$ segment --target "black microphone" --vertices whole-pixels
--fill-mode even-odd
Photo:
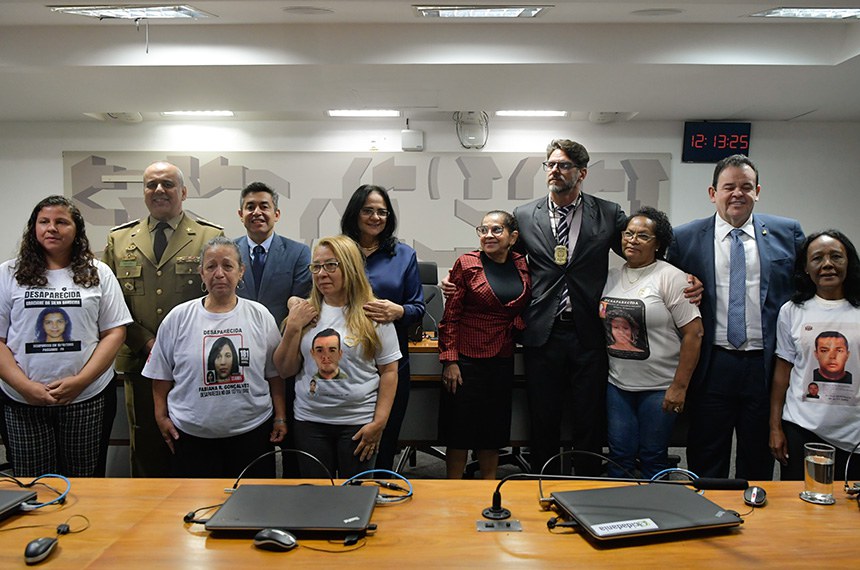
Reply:
[[[598,481],[626,483],[657,484],[691,485],[698,490],[746,490],[749,485],[747,479],[698,478],[686,481],[668,480],[659,479],[655,480],[645,479],[600,477],[569,475],[561,475],[522,473],[516,473],[507,476],[500,480],[493,495],[492,505],[482,511],[482,516],[491,520],[502,520],[511,517],[510,511],[502,506],[502,497],[500,491],[501,487],[506,481],[514,479]]]
[[[434,327],[433,336],[429,337],[431,341],[438,339],[438,323],[431,313],[425,310],[425,316],[429,317],[432,322]],[[424,301],[425,307],[435,298],[437,294],[437,290],[431,290],[429,297]]]

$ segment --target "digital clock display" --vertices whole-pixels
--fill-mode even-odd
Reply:
[[[735,154],[749,155],[750,141],[750,123],[708,122],[686,122],[685,126],[682,158],[682,162],[701,163],[716,163],[728,156]]]

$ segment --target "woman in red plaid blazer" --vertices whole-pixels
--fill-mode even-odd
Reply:
[[[439,330],[440,359],[444,366],[442,378],[444,388],[440,404],[440,435],[446,447],[447,477],[458,479],[462,477],[469,449],[477,450],[481,477],[495,480],[500,448],[509,446],[510,436],[513,378],[514,329],[521,330],[525,327],[520,315],[530,301],[530,281],[525,256],[511,251],[518,238],[517,222],[511,214],[498,210],[487,213],[476,230],[480,240],[480,250],[464,254],[456,261],[448,279],[456,286],[456,292],[448,298]]]

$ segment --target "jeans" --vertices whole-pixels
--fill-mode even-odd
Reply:
[[[675,421],[675,414],[661,411],[666,390],[654,390],[633,392],[620,389],[609,383],[607,389],[607,401],[609,457],[629,473],[609,462],[607,474],[611,477],[628,477],[634,474],[636,457],[640,460],[642,478],[650,478],[668,466],[668,446]]]

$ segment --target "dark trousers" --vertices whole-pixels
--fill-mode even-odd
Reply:
[[[235,478],[256,459],[266,453],[274,450],[274,446],[269,440],[272,422],[270,417],[259,426],[248,432],[235,436],[220,438],[201,438],[180,431],[179,439],[174,442],[176,452],[172,459],[172,477],[214,478]],[[245,473],[245,477],[266,478],[275,478],[275,458],[274,454],[259,460]]]
[[[154,405],[152,391],[152,381],[136,373],[124,373],[125,399],[129,425],[131,471],[132,477],[152,478],[157,477],[170,477],[171,454],[162,437],[154,416]]]
[[[710,363],[702,381],[691,390],[686,408],[690,418],[687,455],[690,470],[700,477],[729,477],[732,435],[735,431],[737,444],[735,477],[754,480],[771,480],[773,476],[773,460],[769,448],[769,389],[764,377],[764,359],[762,351],[736,351],[713,347]]]
[[[329,472],[325,472],[318,463],[304,456],[300,456],[299,467],[302,477],[309,478],[326,478],[333,477],[348,478],[364,471],[374,469],[375,463],[375,455],[363,462],[354,453],[359,441],[353,441],[352,437],[361,429],[362,425],[339,425],[295,420],[295,436],[298,449],[309,453],[325,465]]]
[[[793,423],[782,420],[782,426],[787,441],[789,458],[786,465],[780,465],[780,480],[804,480],[804,444],[809,443],[823,443],[832,445],[812,432]],[[834,489],[838,489],[845,476],[845,468],[849,453],[836,447],[835,456]],[[848,476],[849,484],[860,479],[860,455],[855,455],[852,459],[849,469]]]
[[[409,398],[411,378],[408,356],[401,360],[399,366],[397,387],[389,418],[381,438],[376,459],[376,468],[391,470],[393,466],[394,455],[397,454],[400,429],[406,414]],[[385,474],[376,474],[377,478],[386,478]]]
[[[118,405],[117,390],[118,388],[114,382],[116,375],[114,379],[103,392],[104,400],[104,412],[102,426],[102,433],[99,445],[99,451],[96,469],[94,473],[95,477],[106,477],[107,454],[110,442],[110,437]]]
[[[547,343],[540,347],[527,347],[524,352],[528,402],[531,425],[529,461],[533,472],[538,472],[549,459],[559,453],[561,444],[561,422],[564,409],[571,409],[573,419],[573,449],[601,453],[606,439],[606,410],[605,402],[608,367],[605,348],[593,349],[583,347],[572,323],[556,321]],[[573,453],[572,461],[576,475],[600,475],[602,471],[602,459]],[[545,473],[560,473],[561,460],[557,459],[545,469]]]

